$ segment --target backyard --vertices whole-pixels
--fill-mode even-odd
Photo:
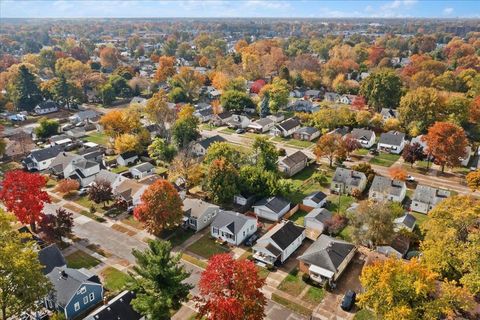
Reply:
[[[304,219],[308,212],[301,210],[299,210],[293,214],[289,219],[290,220],[294,222],[296,224],[302,226],[304,226]]]
[[[327,197],[328,203],[326,206],[326,210],[327,209],[333,213],[336,213],[345,214],[346,210],[357,200],[353,197],[348,195],[330,195]]]
[[[194,243],[187,248],[187,252],[188,251],[204,258],[208,259],[212,256],[217,254],[226,253],[230,251],[228,248],[215,242],[215,240],[210,238],[210,234],[206,234]]]
[[[109,140],[109,138],[105,133],[101,132],[93,132],[89,134],[85,137],[85,139],[86,141],[91,142],[102,145],[106,146],[108,144]]]
[[[321,185],[315,182],[311,178],[314,173],[318,171],[316,166],[310,165],[292,177],[290,179],[297,190],[289,196],[288,199],[294,203],[301,203],[303,199],[308,195],[314,192],[322,189]]]
[[[380,153],[374,157],[370,160],[370,163],[377,165],[388,167],[392,166],[400,157],[400,155],[385,153]]]
[[[65,258],[67,262],[67,266],[70,268],[77,269],[83,268],[88,269],[92,268],[98,265],[101,261],[80,250],[78,250],[66,256]]]

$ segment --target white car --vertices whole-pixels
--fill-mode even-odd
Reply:
[[[410,175],[408,175],[406,179],[406,181],[410,182],[414,182],[415,181],[415,177],[414,177]]]

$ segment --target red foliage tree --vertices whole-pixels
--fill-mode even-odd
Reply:
[[[250,90],[251,93],[255,93],[258,94],[265,85],[266,83],[263,79],[259,79],[254,82],[251,87]]]
[[[47,192],[42,190],[46,185],[47,179],[38,173],[30,173],[19,170],[6,172],[2,185],[2,189],[0,191],[0,199],[5,205],[8,211],[13,212],[19,221],[24,224],[30,224],[32,231],[35,231],[37,222],[41,221],[43,215],[42,211],[45,203],[50,203],[50,198]]]
[[[480,96],[477,96],[472,102],[469,109],[469,122],[473,123],[471,124],[476,124],[480,123]]]
[[[328,234],[332,235],[336,235],[347,225],[348,221],[346,217],[339,214],[334,214],[332,217],[325,221],[325,227]]]
[[[211,257],[205,271],[203,272],[199,283],[200,293],[195,299],[199,308],[199,315],[208,317],[211,320],[237,319],[256,320],[264,319],[264,310],[266,303],[266,298],[260,290],[264,284],[265,280],[259,277],[257,270],[253,262],[248,260],[234,260],[230,254],[220,254]]]
[[[68,194],[78,189],[80,185],[78,181],[73,179],[61,179],[63,180],[59,181],[55,189],[58,192],[64,194]]]
[[[183,214],[182,207],[183,203],[177,191],[171,183],[163,179],[159,179],[149,186],[142,195],[141,198],[142,203],[134,209],[134,215],[137,220],[144,223],[148,231],[154,234],[158,234],[166,228],[170,228],[180,223]]]
[[[356,96],[352,102],[352,103],[351,107],[356,110],[363,110],[367,107],[365,98],[363,96],[357,95],[359,96]]]

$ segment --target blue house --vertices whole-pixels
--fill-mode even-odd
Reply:
[[[45,303],[47,308],[56,310],[63,313],[67,320],[79,318],[87,312],[103,301],[103,297],[104,291],[102,285],[98,276],[94,275],[89,275],[79,270],[64,266],[53,268],[51,272],[46,274],[53,286],[53,290],[51,294],[45,298]]]

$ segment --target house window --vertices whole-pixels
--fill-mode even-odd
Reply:
[[[218,228],[215,228],[214,226],[213,231],[214,234],[218,234]]]
[[[90,302],[94,300],[95,296],[93,292],[89,294],[89,296]]]
[[[82,287],[81,289],[80,287],[80,294],[82,294],[86,293],[86,287]]]
[[[75,311],[79,311],[80,310],[80,306],[79,302],[76,302],[74,305],[74,309]]]
[[[83,302],[84,304],[88,304],[88,297],[86,296],[83,298]]]

